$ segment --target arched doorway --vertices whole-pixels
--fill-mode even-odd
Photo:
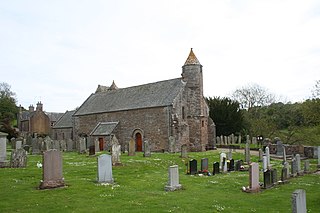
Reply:
[[[102,151],[104,150],[104,138],[100,138],[98,139],[99,141],[99,150]]]
[[[140,134],[139,132],[135,134],[136,149],[136,151],[140,151],[141,153],[142,149],[142,137],[141,132]]]

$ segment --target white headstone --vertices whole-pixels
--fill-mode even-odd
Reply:
[[[263,156],[263,172],[264,172],[268,169],[267,162],[267,157],[265,156]]]
[[[6,144],[7,138],[6,138],[8,134],[6,133],[0,132],[0,168],[2,165],[3,167],[6,162],[7,158],[6,148]]]
[[[249,169],[249,191],[252,192],[258,192],[260,190],[259,177],[259,164],[257,163],[251,163]]]
[[[113,182],[112,171],[112,163],[111,156],[106,154],[101,154],[103,155],[98,156],[98,174],[97,181],[101,183],[111,183]]]
[[[17,150],[22,148],[22,141],[21,140],[17,140],[16,142],[16,146],[15,149]]]
[[[224,166],[223,164],[222,166],[223,160],[224,157],[226,160],[226,154],[225,153],[221,153],[220,156],[220,169],[223,170]]]
[[[271,169],[270,156],[270,154],[269,147],[267,147],[265,148],[265,152],[267,159],[267,168],[270,169]]]
[[[305,213],[307,212],[306,203],[306,194],[305,190],[301,189],[296,189],[292,194],[291,200],[292,202],[292,213]]]
[[[169,177],[168,184],[169,185],[165,186],[165,190],[168,191],[172,191],[177,190],[182,188],[181,184],[179,184],[179,174],[178,165],[174,165],[169,167]]]

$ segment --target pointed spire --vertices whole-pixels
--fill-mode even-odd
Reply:
[[[115,83],[113,79],[113,82],[111,86],[110,85],[109,90],[117,90],[118,88]]]
[[[194,53],[193,50],[193,48],[191,48],[191,50],[187,59],[184,65],[201,65]]]

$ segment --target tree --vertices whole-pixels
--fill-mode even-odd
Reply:
[[[219,135],[229,135],[233,133],[239,133],[244,128],[243,117],[242,111],[240,110],[239,103],[228,98],[224,98],[216,97],[213,98],[209,97],[210,98],[206,98],[209,108],[209,114],[210,116],[213,120],[216,126],[216,134]]]
[[[11,86],[6,83],[2,82],[4,83],[0,83],[0,131],[5,132],[9,134],[9,138],[14,137],[16,137],[16,133],[13,127],[13,121],[16,120],[16,115],[18,111],[18,109],[16,106],[15,93],[11,91]]]
[[[256,84],[250,84],[248,85],[243,87],[239,89],[237,89],[232,93],[231,98],[239,102],[242,108],[245,109],[249,109],[253,107],[260,106],[266,106],[270,104],[275,102],[276,99],[274,94],[269,93],[266,89]]]
[[[317,80],[313,90],[312,93],[312,97],[316,99],[316,98],[320,98],[320,80]]]

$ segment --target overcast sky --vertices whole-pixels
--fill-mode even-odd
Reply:
[[[60,0],[48,1],[40,0],[10,1],[0,0],[0,82],[5,82],[11,85],[11,90],[16,93],[17,102],[27,109],[30,104],[36,105],[39,100],[44,104],[44,110],[50,112],[63,112],[74,109],[82,104],[90,94],[95,92],[98,84],[110,86],[114,80],[117,86],[121,88],[180,77],[183,65],[192,47],[203,67],[205,97],[228,96],[236,89],[254,82],[290,102],[302,101],[310,97],[312,88],[320,77],[320,1],[303,0],[297,1],[267,0],[263,1],[253,0],[197,0],[104,0]]]

